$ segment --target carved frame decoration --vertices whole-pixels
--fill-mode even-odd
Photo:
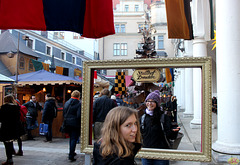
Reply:
[[[90,92],[92,92],[91,87],[92,82],[91,80],[94,69],[122,69],[126,68],[130,69],[153,68],[201,68],[202,76],[202,115],[201,138],[201,151],[176,150],[162,149],[156,149],[142,148],[140,152],[136,156],[140,158],[157,159],[163,159],[183,161],[197,161],[204,162],[211,161],[211,151],[212,131],[211,124],[212,126],[211,103],[212,105],[211,99],[212,61],[210,57],[185,57],[181,58],[167,58],[145,59],[121,60],[92,61],[83,61],[83,76],[82,99],[82,109],[81,132],[81,152],[88,154],[92,154],[93,150],[93,145],[89,145],[89,134],[91,102],[91,97]]]

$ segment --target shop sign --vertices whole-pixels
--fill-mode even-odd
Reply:
[[[157,82],[160,78],[160,71],[157,69],[139,69],[135,70],[132,76],[134,80],[134,81],[139,82]]]

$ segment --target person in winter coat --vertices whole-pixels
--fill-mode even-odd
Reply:
[[[66,133],[68,133],[70,137],[69,144],[69,154],[68,159],[72,162],[77,160],[73,157],[76,155],[75,150],[78,139],[80,135],[81,117],[81,103],[79,99],[80,99],[80,93],[78,90],[74,90],[71,94],[71,98],[65,103],[63,110],[63,114],[65,122],[66,129]]]
[[[35,96],[33,94],[31,97],[31,100],[26,103],[23,104],[23,106],[27,107],[28,111],[27,116],[26,114],[27,128],[28,140],[34,140],[34,139],[31,133],[31,130],[36,129],[38,126],[38,120],[37,122],[38,113],[39,109],[41,112],[42,108],[37,101]]]
[[[16,152],[13,145],[13,155],[22,156],[23,156],[22,144],[22,140],[20,136],[25,135],[26,131],[25,133],[25,129],[26,119],[27,109],[26,107],[21,105],[19,100],[17,99],[15,100],[18,106],[19,105],[20,107],[20,127],[19,136],[17,140],[18,145],[19,149],[17,153]]]
[[[118,105],[118,106],[122,106],[123,104],[123,99],[122,99],[120,94],[116,94],[116,101]]]
[[[168,115],[163,114],[163,111],[160,110],[160,98],[159,91],[157,90],[153,92],[152,92],[147,96],[145,100],[147,109],[146,107],[144,114],[140,119],[140,128],[142,135],[143,143],[143,147],[149,148],[168,149],[169,149],[169,144],[166,138],[167,137],[176,136],[178,131],[179,131],[179,128],[173,129],[171,129],[171,121]],[[169,160],[162,160],[146,159],[142,159],[142,165],[169,165]],[[161,123],[161,117],[164,117],[164,123]]]
[[[102,138],[98,141],[94,143],[93,156],[94,160],[93,161],[93,165],[134,165],[135,163],[134,159],[136,154],[140,150],[141,146],[140,141],[140,131],[137,111],[128,107],[119,106],[112,109],[107,115],[103,126],[102,133]]]
[[[4,97],[4,103],[1,107],[0,112],[0,121],[1,125],[0,134],[0,142],[1,140],[4,144],[7,158],[7,161],[1,164],[4,165],[13,165],[13,161],[12,157],[13,151],[13,140],[18,139],[19,137],[20,116],[20,108],[16,103],[13,96],[12,95],[8,95]]]
[[[110,91],[109,90],[105,88],[100,93],[99,98],[96,99],[93,104],[93,114],[94,132],[94,140],[98,140],[101,136],[101,132],[100,132],[103,125],[103,123],[107,114],[110,110],[116,106],[114,102],[114,101],[109,98],[110,95]]]
[[[46,140],[43,141],[45,142],[52,142],[52,127],[53,119],[56,118],[57,114],[57,109],[56,104],[55,100],[56,101],[54,97],[51,97],[51,95],[49,92],[47,95],[46,93],[45,100],[46,100],[44,106],[42,114],[42,122],[46,124],[48,124],[48,131],[46,135]]]

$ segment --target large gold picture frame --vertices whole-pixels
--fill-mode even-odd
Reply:
[[[202,92],[201,100],[202,99],[201,138],[201,151],[176,150],[162,149],[156,149],[142,148],[140,152],[136,156],[140,158],[157,159],[163,159],[185,161],[197,161],[204,162],[211,161],[211,149],[212,131],[211,100],[211,74],[212,62],[210,57],[185,57],[183,58],[167,58],[145,59],[121,60],[92,61],[83,61],[83,76],[82,99],[82,109],[81,132],[81,152],[88,154],[92,154],[93,150],[93,145],[90,145],[90,134],[91,121],[90,112],[92,109],[93,100],[92,102],[93,82],[93,74],[94,70],[105,69],[124,69],[126,68],[131,69],[154,68],[201,68]]]

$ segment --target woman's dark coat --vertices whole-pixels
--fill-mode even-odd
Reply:
[[[93,165],[134,165],[136,164],[134,160],[135,156],[140,149],[141,148],[141,144],[137,143],[133,143],[135,147],[134,146],[133,152],[133,156],[122,158],[121,158],[114,154],[114,155],[107,156],[105,159],[103,159],[100,153],[100,143],[95,142],[94,145],[93,154],[94,162],[93,160]]]
[[[143,147],[148,148],[156,148],[165,149],[169,149],[169,147],[168,142],[167,142],[163,132],[160,120],[161,116],[162,115],[160,115],[154,119],[154,117],[147,114],[146,114],[143,127],[142,128],[141,117],[140,120],[141,125],[140,128],[141,132],[143,141]],[[164,115],[164,121],[163,125],[166,137],[170,137],[174,135],[172,134],[176,134],[171,130],[171,122],[168,116],[166,115]]]
[[[55,101],[55,98],[53,97],[49,97],[46,101],[44,105],[44,107],[42,115],[42,122],[52,121],[57,115],[57,109]]]
[[[63,111],[63,115],[65,120],[65,124],[68,128],[68,126],[78,128],[80,128],[81,122],[81,102],[77,99],[70,98],[65,104],[64,107]]]
[[[20,129],[21,125],[20,120],[20,106],[10,103],[9,103],[1,106],[0,113],[0,121],[1,125],[0,132],[0,141],[7,141],[11,140],[16,139],[20,136]]]

